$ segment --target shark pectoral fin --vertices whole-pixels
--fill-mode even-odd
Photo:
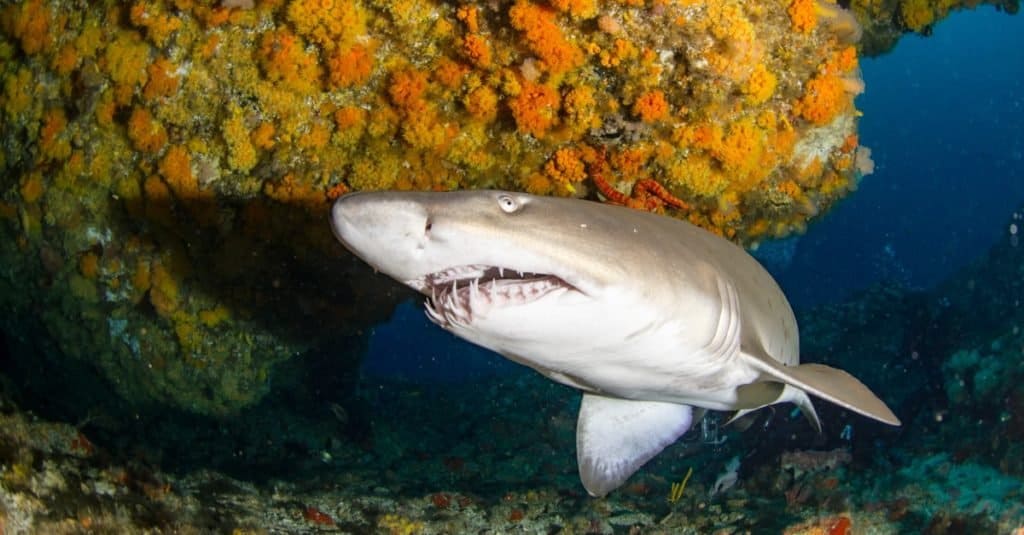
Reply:
[[[628,400],[584,393],[577,424],[577,455],[581,481],[590,495],[600,498],[623,484],[633,473],[686,432],[693,422],[692,407],[670,403]]]
[[[803,392],[792,391],[784,393],[780,401],[793,401],[806,411],[801,403],[801,396],[810,406],[810,401],[806,399],[806,392],[868,417],[890,425],[899,426],[901,422],[886,404],[857,379],[845,371],[820,364],[810,363],[793,366],[783,366],[770,359],[749,357],[761,371]]]
[[[815,430],[820,433],[822,429],[821,424],[811,401],[804,391],[787,384],[774,381],[760,381],[746,385],[737,388],[737,406],[742,407],[725,423],[728,425],[753,412],[765,406],[777,403],[788,402],[796,404],[801,410]]]

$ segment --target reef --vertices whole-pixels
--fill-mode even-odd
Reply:
[[[861,41],[861,50],[863,54],[872,56],[882,54],[892,49],[903,35],[908,32],[926,36],[930,35],[935,24],[956,11],[964,9],[972,9],[982,5],[990,5],[1009,14],[1019,13],[1019,0],[969,0],[965,1],[955,0],[850,0],[841,3],[852,12],[863,29],[863,37]]]
[[[743,243],[794,232],[851,190],[870,167],[869,151],[858,146],[854,97],[863,87],[858,71],[857,24],[840,7],[815,0],[786,2],[507,1],[486,3],[273,1],[212,3],[190,0],[74,4],[63,0],[28,0],[0,7],[0,112],[3,116],[0,151],[0,326],[29,358],[88,361],[126,400],[227,416],[265,396],[276,367],[313,348],[335,348],[341,368],[358,363],[358,349],[331,343],[359,333],[387,315],[403,294],[362,267],[333,241],[324,219],[331,200],[352,190],[500,188],[635,204],[685,219]]]

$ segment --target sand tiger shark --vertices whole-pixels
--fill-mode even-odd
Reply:
[[[891,410],[863,384],[845,371],[819,364],[799,363],[798,325],[788,301],[770,274],[741,247],[691,224],[668,217],[584,200],[544,197],[504,191],[461,191],[457,192],[384,192],[348,194],[335,202],[331,215],[333,231],[345,247],[377,270],[426,295],[426,314],[440,327],[584,393],[577,421],[577,459],[582,483],[591,496],[603,496],[623,484],[640,467],[685,433],[701,410],[733,411],[741,415],[773,403],[795,403],[819,431],[821,427],[808,393],[889,425],[901,425]]]

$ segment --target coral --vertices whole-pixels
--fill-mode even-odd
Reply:
[[[358,44],[332,55],[328,61],[327,69],[329,80],[332,86],[338,88],[345,88],[365,83],[368,79],[371,73],[373,61],[370,50],[363,46]]]
[[[232,169],[243,172],[249,171],[256,165],[257,159],[256,150],[251,141],[249,131],[245,124],[241,109],[237,106],[233,106],[228,117],[222,126],[222,133],[228,148],[228,164]]]
[[[137,150],[152,153],[159,152],[167,142],[167,134],[162,124],[154,118],[149,110],[143,107],[134,107],[128,122],[128,136]]]
[[[420,532],[423,528],[423,523],[395,514],[384,514],[378,521],[377,527],[383,532],[392,535],[414,535]]]
[[[482,68],[487,68],[491,66],[492,57],[492,53],[490,45],[485,38],[477,34],[470,34],[463,39],[460,47],[460,51],[463,56],[476,66]]]
[[[809,33],[817,27],[817,18],[816,7],[818,0],[792,0],[787,10],[790,17],[793,28],[797,31],[805,33]]]
[[[321,68],[315,56],[305,49],[304,42],[298,37],[286,30],[267,31],[262,37],[257,55],[265,74],[269,80],[282,83],[290,89],[302,93],[309,93],[318,88],[321,74]],[[337,2],[343,4],[347,2]]]
[[[151,100],[160,97],[167,97],[171,96],[178,90],[179,82],[179,77],[175,74],[176,66],[166,58],[162,57],[157,59],[146,68],[148,80],[143,88],[142,96],[147,100]]]
[[[808,81],[804,96],[794,103],[794,110],[804,119],[818,125],[822,125],[830,122],[847,108],[850,102],[843,80],[837,76],[826,74],[822,74]]]
[[[513,28],[522,32],[530,50],[540,58],[547,69],[554,73],[562,73],[577,67],[583,62],[583,55],[580,49],[569,41],[555,22],[554,12],[544,6],[540,6],[528,0],[517,0],[516,4],[509,10],[509,19]]]
[[[20,4],[13,4],[6,6],[0,15],[0,22],[3,26],[4,32],[18,39],[22,49],[25,53],[30,55],[37,54],[52,46],[59,31],[52,27],[54,15],[48,6],[45,6],[42,0],[30,0]]]
[[[336,48],[348,48],[355,44],[357,39],[366,33],[366,13],[361,2],[352,0],[345,1],[323,0],[292,0],[286,10],[288,20],[295,28],[299,35],[306,37],[328,52]]]
[[[559,94],[552,88],[546,85],[526,82],[520,92],[508,102],[519,131],[523,133],[532,135],[537,138],[543,138],[549,129],[557,122],[560,103]]]
[[[750,104],[762,104],[766,101],[774,94],[777,84],[777,78],[774,74],[770,72],[764,64],[759,64],[753,71],[743,86],[743,91],[747,94]]]
[[[632,107],[632,112],[643,121],[648,123],[660,120],[669,115],[669,105],[662,90],[654,90],[643,94],[637,98]]]

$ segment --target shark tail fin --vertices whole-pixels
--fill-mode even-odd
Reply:
[[[845,371],[820,364],[810,363],[793,366],[784,366],[771,359],[751,357],[750,361],[763,373],[788,385],[779,401],[791,401],[798,404],[810,418],[804,403],[810,407],[810,402],[807,398],[805,392],[829,401],[857,413],[890,425],[899,426],[901,422],[886,404],[857,379]],[[804,392],[785,392],[793,387]]]

